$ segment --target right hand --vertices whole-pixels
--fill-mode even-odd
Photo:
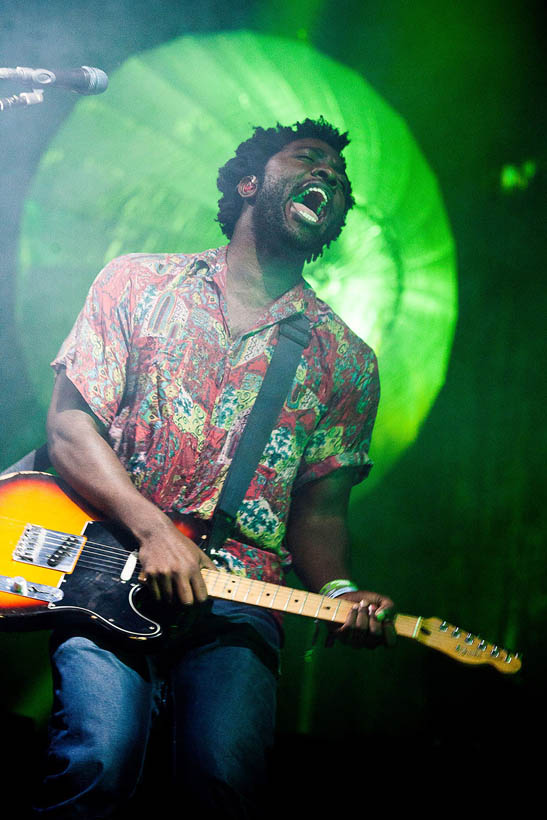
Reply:
[[[161,526],[155,527],[152,533],[140,539],[139,557],[146,581],[156,599],[171,604],[177,598],[185,606],[204,602],[209,595],[200,570],[204,568],[219,571],[211,559],[190,539],[179,531],[166,515]]]

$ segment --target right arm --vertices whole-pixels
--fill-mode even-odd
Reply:
[[[174,592],[183,604],[202,602],[207,598],[207,589],[200,568],[216,569],[211,560],[197,545],[179,531],[166,514],[148,500],[135,488],[123,466],[104,437],[104,428],[67,376],[63,367],[57,376],[47,419],[48,446],[52,463],[60,475],[84,498],[108,518],[122,524],[132,532],[139,544],[139,557],[144,572],[155,596],[172,600]]]

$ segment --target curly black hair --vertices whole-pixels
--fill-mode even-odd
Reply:
[[[297,139],[313,138],[321,140],[329,145],[340,154],[349,143],[347,132],[341,133],[321,116],[317,121],[307,118],[290,126],[283,126],[279,123],[271,128],[254,127],[254,135],[239,145],[234,156],[218,171],[217,186],[222,195],[218,202],[218,214],[216,219],[219,223],[224,234],[231,239],[243,206],[243,200],[237,190],[238,183],[246,176],[255,175],[262,182],[266,164],[272,156],[282,150],[285,145]],[[345,222],[345,215],[355,203],[350,184],[347,190],[344,218],[340,230]]]

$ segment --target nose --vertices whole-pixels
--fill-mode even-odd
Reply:
[[[326,163],[322,163],[316,166],[312,171],[312,175],[321,179],[332,187],[335,187],[337,183],[337,175],[335,170],[331,166]]]

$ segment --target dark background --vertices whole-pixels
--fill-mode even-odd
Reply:
[[[530,788],[531,778],[517,775],[519,761],[530,765],[528,734],[543,732],[545,679],[542,642],[547,604],[544,551],[546,438],[545,434],[546,196],[546,93],[545,35],[539,3],[493,0],[439,3],[432,0],[372,2],[349,0],[292,3],[146,2],[123,0],[66,3],[31,0],[24,5],[6,3],[1,6],[0,60],[4,66],[99,66],[111,73],[130,55],[185,33],[243,28],[294,37],[304,28],[315,47],[360,72],[407,122],[440,182],[456,242],[459,278],[459,319],[446,383],[417,439],[386,478],[352,509],[351,525],[356,547],[355,574],[366,586],[391,594],[402,612],[439,616],[525,653],[522,672],[504,678],[492,668],[470,668],[404,639],[396,650],[357,654],[343,647],[318,651],[313,665],[302,662],[311,635],[309,627],[289,620],[280,696],[278,759],[284,761],[283,773],[313,786],[312,792],[335,791],[342,779],[346,794],[359,794],[367,777],[374,782],[390,768],[396,778],[409,771],[423,773],[424,762],[437,771],[465,772],[472,782],[494,782],[508,792]],[[22,202],[43,151],[77,99],[61,92],[43,106],[0,114],[1,193],[0,317],[1,321],[0,467],[5,467],[37,443],[37,406],[20,356],[13,314],[13,290]],[[32,749],[40,749],[41,723],[18,716],[21,691],[44,676],[46,635],[1,635],[3,711],[8,732],[37,739]],[[533,160],[537,171],[525,186],[503,191],[499,178],[504,165],[519,166]]]

